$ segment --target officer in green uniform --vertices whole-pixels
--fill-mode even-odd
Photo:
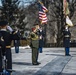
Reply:
[[[32,64],[35,65],[39,65],[40,63],[38,61],[38,55],[39,51],[38,53],[39,44],[39,40],[38,33],[36,29],[36,27],[32,28],[32,31],[30,35],[31,39],[31,43],[32,53]]]

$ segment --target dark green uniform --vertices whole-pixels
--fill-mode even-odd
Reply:
[[[39,43],[39,39],[37,34],[33,32],[31,34],[31,42],[32,54],[32,64],[39,62],[37,61],[38,59],[38,55],[39,51],[38,53]]]

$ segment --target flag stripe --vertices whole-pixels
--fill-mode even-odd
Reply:
[[[63,0],[63,12],[65,15],[69,15],[70,13],[67,0]]]
[[[43,11],[45,12],[48,11],[46,7],[45,6],[41,6],[43,7]]]
[[[48,11],[46,7],[43,5],[42,6],[39,2],[38,7],[39,5],[39,18],[42,24],[47,23],[48,19],[47,18],[46,12]]]

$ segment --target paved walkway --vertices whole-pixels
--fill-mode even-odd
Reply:
[[[12,62],[13,66],[13,70],[15,70],[15,72],[13,72],[13,75],[76,75],[76,48],[71,48],[70,52],[71,56],[67,56],[63,55],[66,54],[64,52],[64,48],[44,48],[43,51],[43,53],[39,53],[39,62],[41,62],[41,64],[39,65],[35,65],[37,66],[32,65],[31,56],[31,49],[20,49],[20,52],[18,54],[14,52],[16,51],[13,49],[12,50],[13,61]]]

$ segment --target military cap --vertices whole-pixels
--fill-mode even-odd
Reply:
[[[8,24],[8,22],[6,21],[0,21],[0,26],[4,26]]]

